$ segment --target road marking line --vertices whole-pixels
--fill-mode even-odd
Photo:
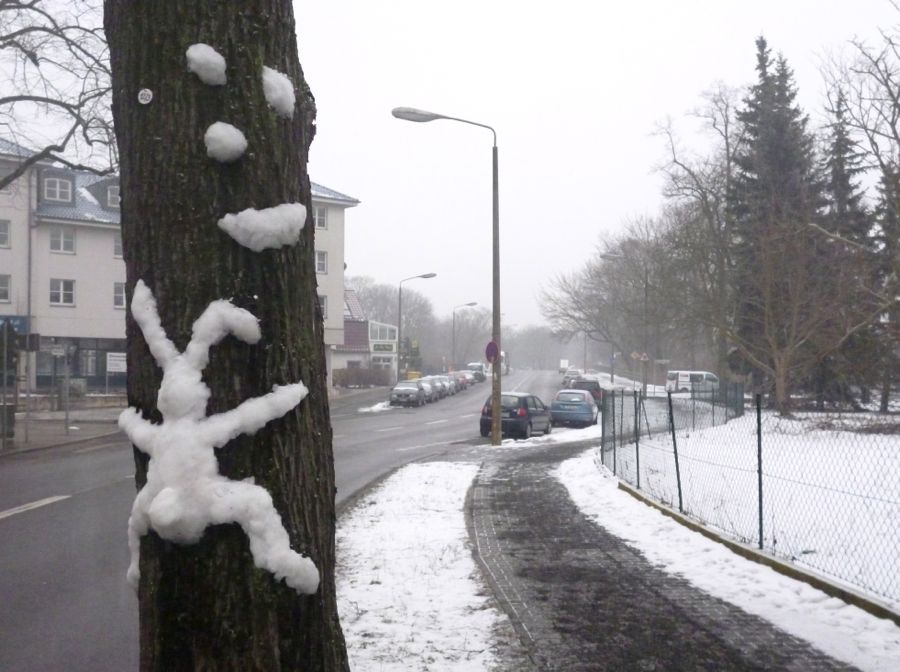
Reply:
[[[438,420],[425,423],[427,425],[432,425],[441,424],[449,422],[449,420],[445,419],[441,419],[443,420]]]
[[[108,448],[115,448],[120,447],[121,444],[117,443],[103,443],[99,445],[86,447],[73,450],[73,454],[83,454],[92,452]]]
[[[467,414],[459,416],[460,419],[464,419],[468,418],[475,417],[480,414],[471,413],[469,414]]]
[[[384,432],[398,430],[404,428],[400,426],[393,426],[395,427],[391,427],[374,430],[377,432]]]
[[[0,512],[0,519],[6,518],[60,501],[67,499],[71,496],[69,494],[64,496],[53,496],[39,500]]]

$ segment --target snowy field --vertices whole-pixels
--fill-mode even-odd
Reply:
[[[477,472],[477,464],[439,463],[412,464],[398,471],[341,518],[338,529],[338,602],[352,669],[393,671],[424,670],[494,671],[500,658],[494,653],[503,646],[497,634],[510,632],[504,614],[492,607],[472,556],[465,527],[464,496]],[[700,589],[739,606],[812,643],[816,647],[867,672],[896,672],[900,658],[900,627],[848,605],[817,590],[729,552],[727,548],[681,526],[618,489],[616,479],[598,463],[594,448],[576,458],[563,462],[554,474],[565,485],[576,505],[592,519],[639,550],[662,569],[684,577]],[[499,450],[514,451],[527,446],[600,439],[600,426],[577,430],[561,430],[526,441],[505,441]]]
[[[894,610],[900,609],[900,445],[899,435],[858,432],[878,419],[873,416],[801,416],[791,421],[769,413],[763,415],[762,484],[763,514],[763,540],[765,550],[836,579],[889,603]],[[758,545],[759,529],[756,417],[750,413],[721,426],[694,431],[676,431],[684,512],[704,524],[749,544]],[[640,488],[657,500],[677,508],[678,496],[674,454],[670,435],[656,433],[652,439],[640,439]],[[634,445],[617,449],[616,473],[632,485],[637,481]]]

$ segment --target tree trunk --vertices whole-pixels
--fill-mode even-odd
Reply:
[[[163,540],[152,531],[141,538],[139,602],[141,670],[348,670],[348,665],[336,607],[334,579],[335,492],[321,315],[318,310],[307,157],[314,130],[315,106],[298,61],[291,1],[261,0],[192,2],[105,0],[105,22],[113,73],[113,110],[121,159],[122,227],[129,303],[137,280],[143,280],[155,295],[163,328],[180,352],[190,339],[192,325],[211,301],[225,298],[259,317],[263,339],[251,346],[229,336],[212,348],[204,379],[212,392],[206,413],[222,413],[279,385],[302,381],[310,390],[299,406],[252,436],[243,435],[216,451],[220,473],[233,480],[252,478],[270,493],[295,551],[311,557],[321,574],[317,593],[304,597],[254,564],[245,532],[235,524],[209,527],[198,544],[180,545]],[[307,220],[298,244],[255,252],[240,245],[216,225],[225,214],[293,202],[307,204]],[[155,422],[162,421],[155,400],[162,376],[129,310],[127,318],[129,403]],[[234,125],[246,135],[249,147],[241,159],[224,164],[207,157],[203,133],[217,120]],[[186,48],[199,41],[213,46],[227,61],[227,84],[208,86],[186,68]],[[292,120],[278,117],[265,101],[261,78],[263,65],[287,74],[298,99]],[[148,459],[136,450],[136,486],[145,484]],[[140,90],[153,92],[150,103],[137,102]]]
[[[773,362],[774,378],[775,407],[779,414],[783,416],[789,416],[791,411],[790,387],[789,366],[783,357],[775,357]]]

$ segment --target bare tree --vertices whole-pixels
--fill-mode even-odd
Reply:
[[[102,3],[98,0],[0,0],[0,135],[29,150],[9,174],[0,175],[0,189],[18,178],[39,161],[51,161],[103,174],[116,170],[116,149],[110,109],[110,75],[107,45],[102,25]]]
[[[248,312],[260,320],[256,339],[225,338],[211,351],[203,376],[209,404],[193,415],[237,419],[227,412],[302,381],[309,395],[254,433],[217,439],[214,469],[232,485],[216,494],[227,507],[231,490],[254,488],[255,508],[265,505],[280,522],[291,548],[268,558],[269,563],[300,554],[312,560],[319,573],[319,584],[288,585],[259,558],[258,536],[274,528],[261,519],[216,518],[195,543],[181,543],[153,523],[139,539],[139,589],[141,668],[144,672],[182,670],[306,670],[323,672],[349,669],[335,598],[335,483],[325,370],[322,316],[317,297],[308,155],[314,132],[315,104],[299,63],[292,3],[288,0],[245,0],[241,2],[140,2],[106,0],[105,18],[113,75],[113,108],[121,157],[122,225],[129,302],[152,289],[158,310],[157,329],[146,330],[147,310],[128,311],[128,403],[156,428],[175,410],[197,403],[164,404],[160,352],[169,360],[182,351],[189,360],[206,364],[200,349],[184,350],[211,329],[229,326],[224,318],[213,318],[194,331],[194,320],[230,298],[230,313]],[[275,240],[262,235],[263,249],[224,224],[228,217],[254,207],[264,219],[269,208],[286,206],[293,226]],[[143,492],[156,459],[136,450],[136,484]],[[172,451],[192,449],[191,436],[181,433]],[[234,501],[227,510],[238,516],[251,507]],[[160,345],[158,334],[164,332],[172,342]],[[181,510],[168,508],[168,516],[176,520]],[[193,388],[200,382],[200,372],[193,372]]]

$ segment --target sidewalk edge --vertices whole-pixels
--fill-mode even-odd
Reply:
[[[23,447],[4,451],[0,451],[0,458],[24,453],[45,450],[73,445],[78,445],[99,439],[109,438],[120,434],[122,430],[116,429],[117,430],[88,437],[80,437],[51,444],[27,447]]]

